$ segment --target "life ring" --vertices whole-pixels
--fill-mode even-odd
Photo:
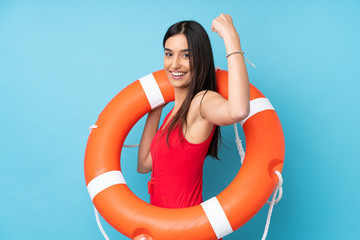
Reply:
[[[100,114],[96,124],[97,128],[91,132],[86,146],[84,167],[86,184],[93,203],[104,219],[117,230],[129,238],[133,238],[140,234],[146,234],[157,240],[177,239],[198,240],[204,240],[217,239],[223,237],[239,228],[254,216],[262,207],[271,195],[279,178],[273,171],[282,171],[285,151],[284,137],[280,121],[271,104],[257,88],[250,84],[250,115],[241,122],[244,130],[247,145],[245,160],[237,175],[228,187],[218,195],[196,206],[179,209],[169,209],[153,206],[143,201],[133,194],[126,184],[121,172],[120,159],[123,144],[128,133],[138,120],[151,110],[163,104],[174,100],[174,91],[168,80],[164,70],[160,70],[137,80],[124,89],[113,98]],[[228,93],[228,72],[220,69],[216,74],[218,92],[227,99]]]

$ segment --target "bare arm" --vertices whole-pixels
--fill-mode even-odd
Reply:
[[[228,96],[228,100],[224,99],[221,95],[215,92],[210,92],[205,95],[201,108],[201,110],[205,117],[208,121],[218,125],[227,125],[235,123],[247,117],[249,110],[250,92],[248,75],[243,56],[240,54],[233,54],[227,58],[228,62],[228,81],[229,87]],[[234,26],[230,15],[222,14],[214,20],[211,27],[212,31],[216,32],[223,38],[227,54],[236,51],[241,51],[240,38]]]
[[[140,142],[138,153],[138,160],[137,171],[140,173],[148,173],[148,172],[152,171],[152,160],[151,156],[150,149],[151,142],[158,129],[160,119],[163,107],[164,106],[161,106],[149,112],[147,118],[142,136]]]

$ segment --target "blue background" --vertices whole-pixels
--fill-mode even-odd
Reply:
[[[210,34],[216,65],[227,69],[223,40],[210,31],[211,21],[221,13],[231,14],[241,39],[242,47],[247,57],[257,65],[256,70],[248,64],[249,80],[268,97],[276,109],[282,122],[286,143],[286,153],[284,169],[284,197],[274,210],[268,239],[354,239],[358,234],[360,210],[358,202],[360,197],[358,143],[360,113],[358,103],[359,82],[360,2],[355,0],[322,1],[147,1],[14,1],[0,0],[0,7],[0,134],[1,138],[0,155],[0,239],[103,239],[96,224],[90,199],[86,189],[83,173],[83,157],[88,135],[88,127],[95,123],[98,115],[108,102],[122,89],[140,77],[162,68],[163,55],[162,38],[168,27],[176,21],[192,19],[201,23]],[[234,135],[231,126],[222,129],[226,146],[221,149],[221,162],[210,159],[206,161],[204,181],[204,199],[218,194],[232,181],[240,165],[234,142]],[[124,149],[122,155],[122,167],[126,181],[135,194],[144,200],[148,200],[146,184],[149,176],[136,173],[136,149]],[[224,239],[261,239],[268,207],[267,205],[243,227]],[[143,118],[129,134],[126,144],[138,143],[144,122]],[[107,224],[102,220],[110,239],[126,239]]]

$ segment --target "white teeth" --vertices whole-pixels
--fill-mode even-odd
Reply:
[[[172,75],[177,76],[182,76],[186,74],[184,73],[176,72],[172,72],[171,71]]]

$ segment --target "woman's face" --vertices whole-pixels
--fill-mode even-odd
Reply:
[[[190,75],[190,58],[189,56],[190,52],[188,48],[188,43],[186,38],[184,34],[178,34],[171,37],[166,40],[164,48],[165,52],[164,57],[164,68],[167,76],[171,84],[175,88],[188,88],[191,79]]]

